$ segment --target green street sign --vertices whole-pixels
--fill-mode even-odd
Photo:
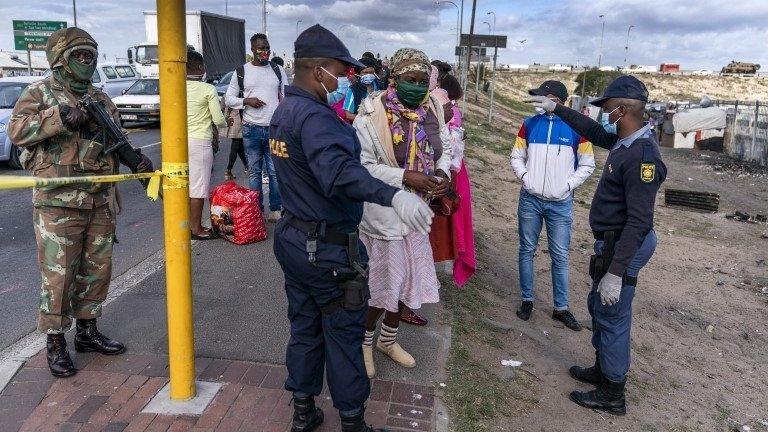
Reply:
[[[16,50],[44,50],[50,35],[55,31],[67,27],[67,23],[63,21],[35,21],[13,20],[14,40]]]

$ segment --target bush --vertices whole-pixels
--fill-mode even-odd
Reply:
[[[600,71],[596,69],[591,69],[587,71],[579,73],[575,80],[578,84],[573,94],[581,95],[583,91],[586,96],[596,96],[601,95],[609,83],[618,77],[622,75],[620,71]],[[583,85],[586,87],[582,90]]]

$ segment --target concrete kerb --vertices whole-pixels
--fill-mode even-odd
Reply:
[[[191,399],[183,401],[175,401],[170,398],[170,383],[168,383],[154,396],[141,412],[146,413],[173,415],[201,415],[205,409],[214,398],[224,383],[216,382],[196,381],[196,395]]]
[[[0,393],[5,388],[25,362],[45,347],[46,336],[35,331],[23,337],[18,341],[0,352]],[[161,249],[112,280],[109,294],[103,305],[107,305],[160,269],[164,267],[164,249]],[[197,241],[192,241],[193,248]]]

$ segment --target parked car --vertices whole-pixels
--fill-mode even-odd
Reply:
[[[22,169],[19,159],[22,150],[12,144],[7,135],[7,129],[11,113],[16,102],[25,88],[31,83],[43,78],[40,76],[19,76],[15,77],[0,78],[0,161],[6,161],[11,168],[18,169]]]
[[[123,92],[123,95],[113,98],[113,101],[117,107],[122,122],[148,122],[157,123],[160,119],[160,108],[159,79],[155,78],[147,79],[143,78],[138,80],[131,86]]]
[[[707,69],[699,69],[701,70],[696,70],[691,73],[691,75],[700,76],[707,76],[712,75],[715,73],[711,70]]]
[[[618,68],[614,66],[602,66],[598,69],[601,71],[614,71],[618,70]]]
[[[137,81],[140,77],[139,73],[128,63],[104,62],[100,62],[97,67],[92,77],[92,82],[94,86],[100,89],[111,98],[119,96],[127,89]]]
[[[234,73],[232,70],[223,76],[220,80],[212,82],[216,88],[217,92],[220,97],[223,96],[226,92]]]

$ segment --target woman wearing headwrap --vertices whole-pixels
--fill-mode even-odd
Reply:
[[[446,195],[450,179],[451,149],[449,132],[445,124],[443,108],[435,98],[430,96],[428,85],[431,68],[428,58],[423,52],[409,48],[397,50],[392,59],[389,87],[385,91],[372,94],[363,101],[354,124],[362,146],[361,160],[372,175],[391,185],[417,193],[426,201]],[[428,236],[408,230],[392,210],[373,204],[366,204],[360,228],[361,236],[369,255],[369,283],[371,294],[365,339],[363,349],[367,373],[372,378],[375,374],[373,355],[373,339],[379,318],[384,317],[376,347],[399,365],[410,368],[415,366],[415,359],[396,342],[401,309],[400,303],[412,309],[419,309],[422,304],[439,302],[438,283]]]
[[[462,114],[456,102],[463,95],[460,83],[454,76],[446,73],[439,78],[439,86],[432,92],[445,108],[445,115],[446,123],[451,134],[452,152],[451,174],[452,180],[451,187],[458,198],[458,203],[452,211],[443,214],[437,213],[433,221],[430,237],[434,258],[436,262],[444,261],[453,264],[447,266],[447,271],[451,271],[455,283],[459,286],[463,286],[476,271],[476,262],[473,231],[471,191],[467,168],[464,162],[464,134]]]

